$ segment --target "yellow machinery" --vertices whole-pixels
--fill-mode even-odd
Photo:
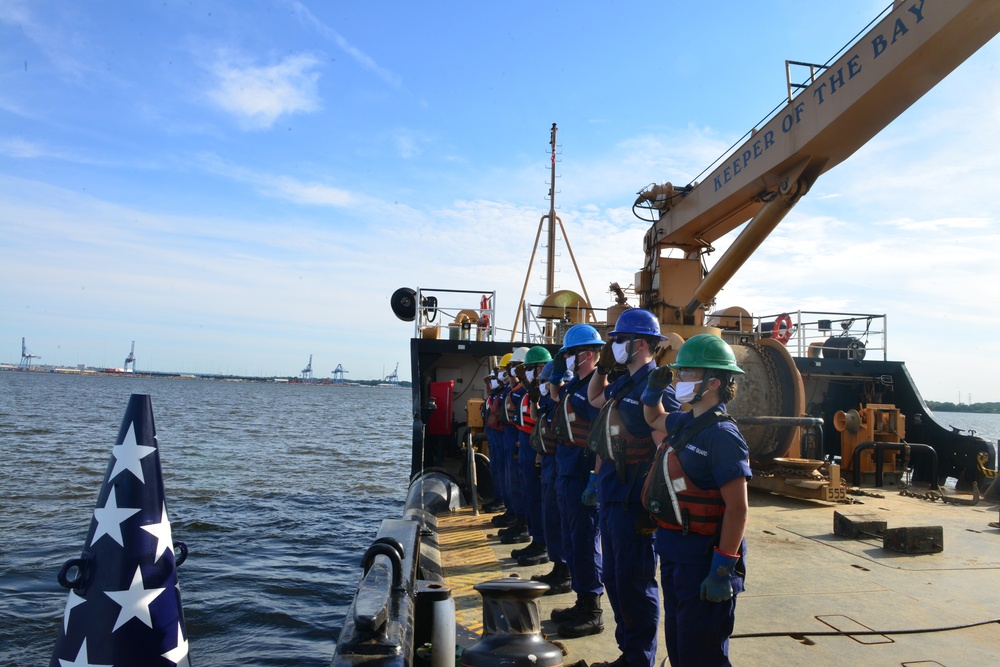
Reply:
[[[860,410],[838,411],[834,417],[834,426],[840,434],[841,442],[841,466],[844,472],[854,472],[855,451],[864,443],[903,443],[905,438],[905,417],[895,405],[881,404],[866,404]],[[876,471],[875,454],[873,448],[863,448],[858,457],[858,469],[863,476],[873,476]],[[902,474],[902,470],[897,468],[897,452],[886,450],[881,452],[883,474]]]

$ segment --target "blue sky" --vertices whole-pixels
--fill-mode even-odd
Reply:
[[[311,2],[248,0],[237,2],[63,2],[0,0],[0,361],[18,362],[22,335],[44,364],[121,366],[134,339],[139,369],[296,376],[311,355],[318,378],[342,364],[350,378],[376,378],[396,367],[407,380],[410,326],[391,315],[388,298],[398,286],[498,290],[499,324],[511,326],[539,217],[547,212],[549,127],[560,125],[557,203],[595,306],[609,304],[608,283],[629,284],[642,263],[644,223],[630,213],[636,191],[653,181],[688,182],[776,105],[785,94],[784,59],[824,62],[887,5],[886,1],[799,2]],[[999,401],[1000,315],[996,307],[1000,205],[995,194],[1000,152],[1000,43],[994,39],[849,160],[824,176],[720,295],[719,302],[763,314],[801,309],[888,313],[890,358],[906,360],[925,399]],[[559,287],[578,289],[564,252]],[[527,298],[538,297],[544,282],[534,279]]]

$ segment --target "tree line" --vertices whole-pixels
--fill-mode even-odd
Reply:
[[[991,402],[964,404],[949,402],[925,401],[931,410],[947,412],[968,413],[1000,414],[1000,402]]]

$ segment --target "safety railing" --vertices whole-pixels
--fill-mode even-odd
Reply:
[[[525,342],[534,345],[557,344],[561,343],[567,329],[578,323],[588,323],[596,327],[601,331],[600,323],[605,322],[607,318],[607,308],[595,308],[582,305],[574,305],[564,307],[524,302],[523,313],[521,324]]]
[[[794,356],[805,357],[850,359],[859,361],[881,352],[882,361],[887,360],[887,319],[885,314],[848,313],[798,310],[779,314],[753,316],[753,332],[756,338],[774,338],[787,345]]]
[[[491,341],[495,339],[496,291],[417,288],[415,296],[416,301],[415,334],[415,338]]]

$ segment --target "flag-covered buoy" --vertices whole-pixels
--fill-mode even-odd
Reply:
[[[187,640],[176,570],[188,554],[184,543],[177,544],[180,554],[176,557],[168,518],[150,397],[142,394],[132,394],[106,472],[81,557],[67,561],[59,573],[59,583],[70,590],[49,667],[145,666],[189,666]]]

